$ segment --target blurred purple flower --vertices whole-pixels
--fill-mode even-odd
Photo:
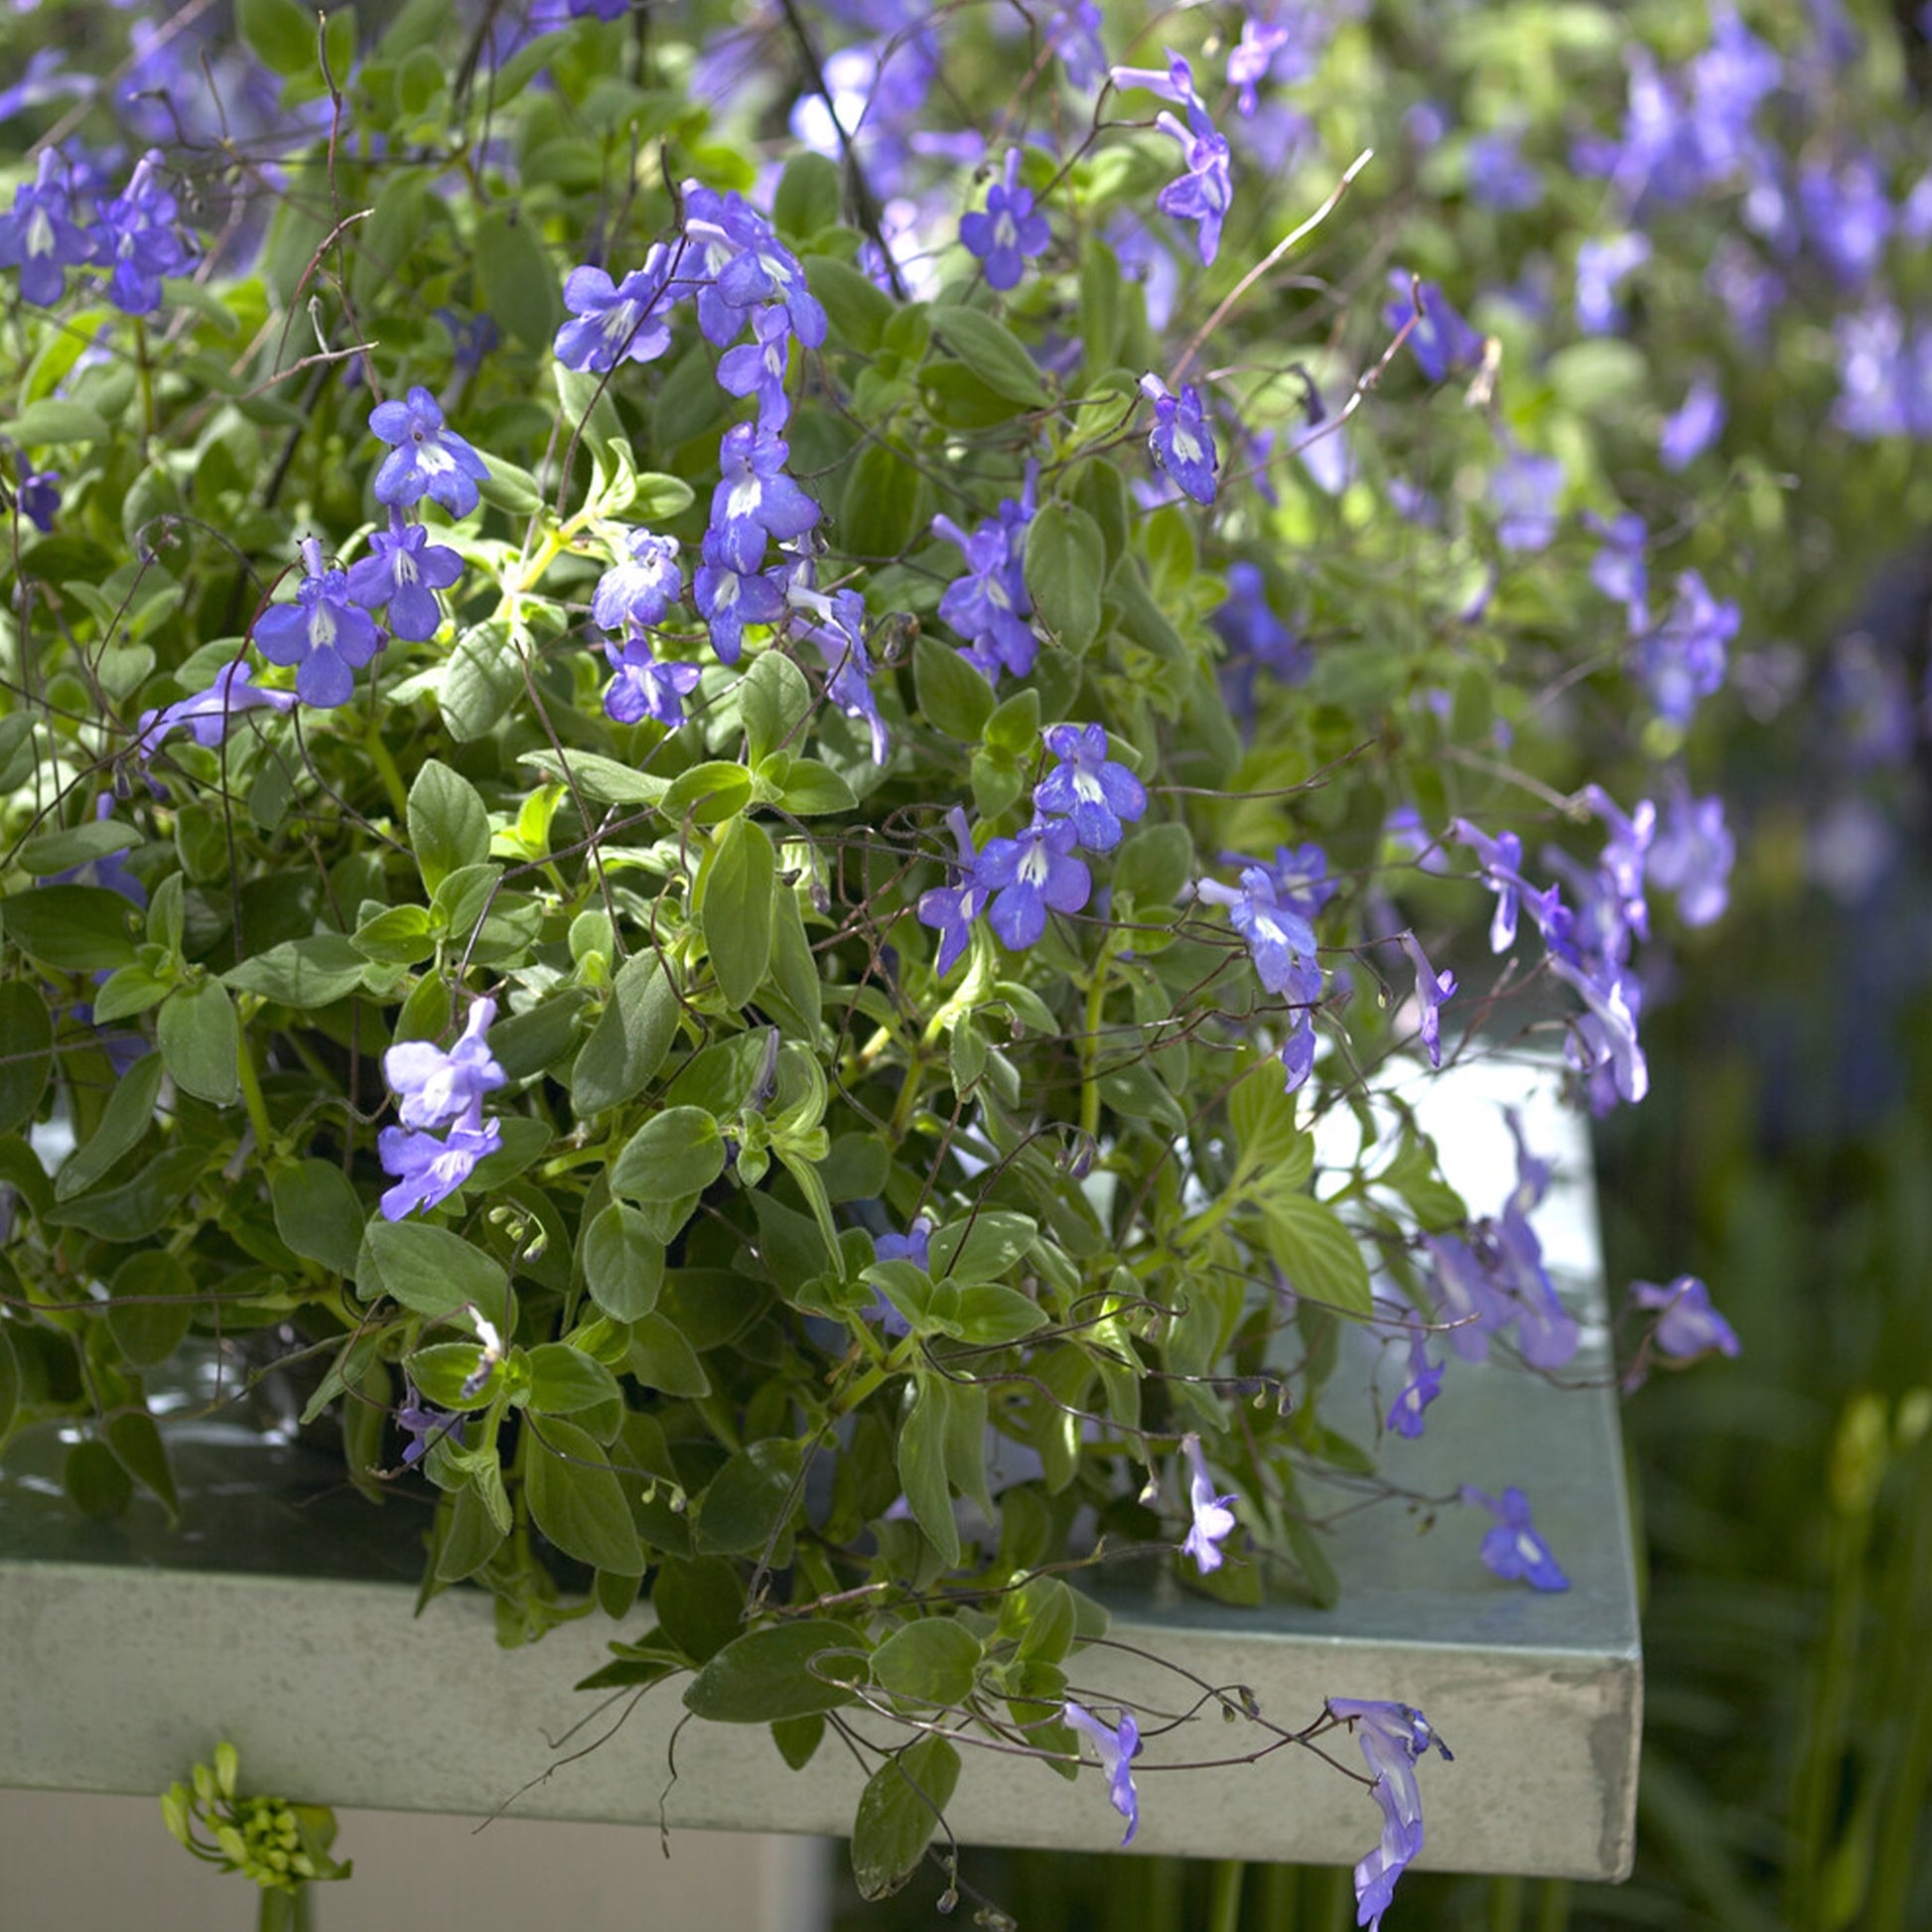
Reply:
[[[1132,1841],[1138,1826],[1138,1795],[1132,1777],[1132,1761],[1142,1748],[1137,1724],[1132,1714],[1123,1710],[1120,1725],[1112,1730],[1076,1702],[1068,1698],[1062,1706],[1061,1716],[1066,1724],[1086,1737],[1096,1751],[1102,1769],[1110,1783],[1110,1802],[1128,1824],[1121,1843],[1123,1847]]]
[[[1526,1582],[1539,1590],[1564,1591],[1571,1584],[1557,1563],[1546,1542],[1534,1526],[1527,1500],[1519,1487],[1506,1486],[1500,1501],[1466,1484],[1460,1492],[1463,1503],[1483,1507],[1497,1520],[1485,1535],[1480,1550],[1481,1561],[1497,1576],[1506,1580]]]
[[[1715,1350],[1731,1358],[1740,1354],[1740,1344],[1732,1327],[1712,1306],[1706,1284],[1698,1278],[1684,1274],[1665,1287],[1643,1280],[1632,1281],[1629,1300],[1636,1308],[1660,1311],[1653,1333],[1659,1350],[1674,1359],[1691,1359]]]

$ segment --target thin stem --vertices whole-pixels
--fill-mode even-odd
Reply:
[[[1245,1863],[1238,1860],[1216,1861],[1211,1873],[1206,1932],[1238,1932]]]
[[[259,1157],[266,1162],[274,1134],[254,1061],[254,1053],[245,1029],[241,1034],[236,1065],[242,1095],[257,1147]]]

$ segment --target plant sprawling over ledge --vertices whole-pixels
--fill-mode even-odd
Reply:
[[[1472,1219],[1401,1096],[1478,1042],[1546,1031],[1597,1112],[1644,1097],[1641,1003],[1663,940],[1723,912],[1732,840],[1689,758],[1737,636],[1721,522],[1677,516],[1725,422],[1707,369],[1662,426],[1635,415],[1634,290],[1693,306],[1672,233],[1784,165],[1768,129],[1815,86],[1725,10],[1660,68],[1589,8],[1517,9],[1507,52],[1474,12],[1441,99],[1414,78],[1421,11],[1227,5],[1147,21],[1127,6],[727,5],[341,8],[242,0],[234,37],[185,11],[99,83],[68,69],[66,30],[125,31],[49,0],[5,112],[16,188],[0,222],[7,525],[0,640],[0,1167],[11,1238],[0,1291],[0,1428],[62,1426],[80,1508],[177,1499],[148,1396],[193,1345],[308,1377],[308,1425],[336,1418],[351,1482],[427,1520],[426,1589],[488,1588],[505,1643],[651,1591],[655,1623],[594,1682],[680,1680],[698,1716],[768,1723],[795,1764],[835,1725],[877,1764],[856,1853],[869,1890],[905,1877],[975,1741],[1072,1768],[1097,1757],[1132,1838],[1142,1718],[1068,1673],[1105,1618],[1078,1579],[1114,1555],[1155,1556],[1228,1603],[1334,1595],[1310,1487],[1327,1470],[1373,1485],[1344,1330],[1382,1337],[1378,1427],[1415,1437],[1472,1357],[1562,1371],[1580,1343],[1529,1223],[1549,1171],[1521,1138],[1514,1189]],[[1286,1723],[1220,1697],[1284,1745],[1353,1731],[1387,1825],[1355,1875],[1365,1925],[1421,1844],[1422,1714],[1353,1695]],[[1756,252],[1734,237],[1709,352],[1750,362],[1753,327],[1880,260],[1812,268],[1825,217]],[[1469,1558],[1538,1589],[1567,1587],[1521,1488],[1406,1498],[1477,1511]],[[1700,1283],[1637,1284],[1628,1371],[1737,1345]],[[1530,105],[1575,82],[1602,112],[1560,181],[1479,74],[1518,62]],[[1871,441],[1909,433],[1893,362],[1847,349],[1839,421]],[[1446,248],[1445,212],[1529,271],[1486,287]]]

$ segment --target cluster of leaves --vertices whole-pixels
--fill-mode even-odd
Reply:
[[[79,244],[6,321],[16,401],[0,727],[1,1173],[16,1234],[0,1285],[0,1424],[77,1427],[69,1484],[83,1508],[125,1507],[131,1478],[176,1505],[149,1390],[182,1348],[213,1342],[308,1373],[307,1422],[335,1417],[358,1487],[432,1502],[426,1588],[486,1586],[508,1642],[651,1587],[656,1626],[600,1680],[633,1686],[685,1671],[693,1712],[774,1725],[796,1763],[841,1709],[958,1713],[1070,1770],[1066,1657],[1103,1612],[1056,1572],[1105,1547],[1179,1550],[1191,1505],[1171,1456],[1191,1436],[1234,1490],[1195,1502],[1186,1581],[1235,1602],[1335,1588],[1302,1493],[1311,1469],[1373,1465],[1331,1423],[1343,1323],[1377,1317],[1422,1353],[1408,1423],[1434,1394],[1425,1327],[1550,1334],[1555,1302],[1526,1231],[1476,1229],[1395,1092],[1457,1027],[1531,979],[1599,1106],[1642,1093],[1634,964],[1654,816],[1585,784],[1640,750],[1674,760],[1676,814],[1651,875],[1701,924],[1724,897],[1682,755],[1734,621],[1689,562],[1653,621],[1644,527],[1618,529],[1634,349],[1496,295],[1469,326],[1408,269],[1455,277],[1435,213],[1446,194],[1531,219],[1475,139],[1422,140],[1405,17],[1187,21],[1188,57],[1106,75],[1094,35],[1134,62],[1156,53],[1139,18],[908,10],[883,33],[794,9],[478,20],[452,65],[438,0],[413,0],[379,28],[262,0],[238,9],[249,86],[209,116],[189,64],[167,76],[175,216],[198,230],[147,316],[121,314]],[[922,1848],[953,1743],[924,1734],[881,1770],[882,1889]],[[1610,81],[1609,32],[1588,9],[1531,10],[1511,62]],[[1491,891],[1497,995],[1453,1006],[1416,931],[1475,962]],[[71,146],[21,173],[75,207],[113,158]],[[472,1105],[409,1115],[462,1036],[480,1055]],[[33,254],[31,207],[0,259]]]

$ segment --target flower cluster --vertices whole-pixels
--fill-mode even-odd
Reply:
[[[950,582],[937,607],[940,619],[968,641],[959,652],[996,686],[1003,671],[1022,678],[1033,671],[1039,641],[1030,621],[1034,609],[1023,573],[1027,536],[1035,512],[1037,466],[1030,463],[1020,497],[1003,497],[996,515],[981,522],[969,535],[944,513],[933,517],[932,533],[957,546],[966,565],[966,574]]]
[[[21,298],[44,307],[58,303],[65,292],[67,268],[94,267],[107,271],[106,297],[122,312],[135,317],[150,315],[161,307],[163,279],[182,272],[195,261],[195,243],[181,224],[178,201],[159,178],[164,157],[153,149],[140,157],[124,189],[117,195],[96,194],[89,208],[81,204],[72,181],[72,164],[55,147],[41,151],[36,180],[17,189],[11,211],[0,215],[0,266],[19,269]]]
[[[380,1213],[392,1222],[441,1203],[469,1180],[478,1164],[501,1145],[501,1127],[482,1115],[483,1096],[504,1086],[507,1077],[483,1038],[496,1014],[494,999],[477,999],[457,1043],[447,1051],[421,1039],[391,1045],[384,1054],[384,1074],[398,1101],[399,1126],[384,1129],[377,1142],[382,1167],[396,1181],[381,1197]]]

